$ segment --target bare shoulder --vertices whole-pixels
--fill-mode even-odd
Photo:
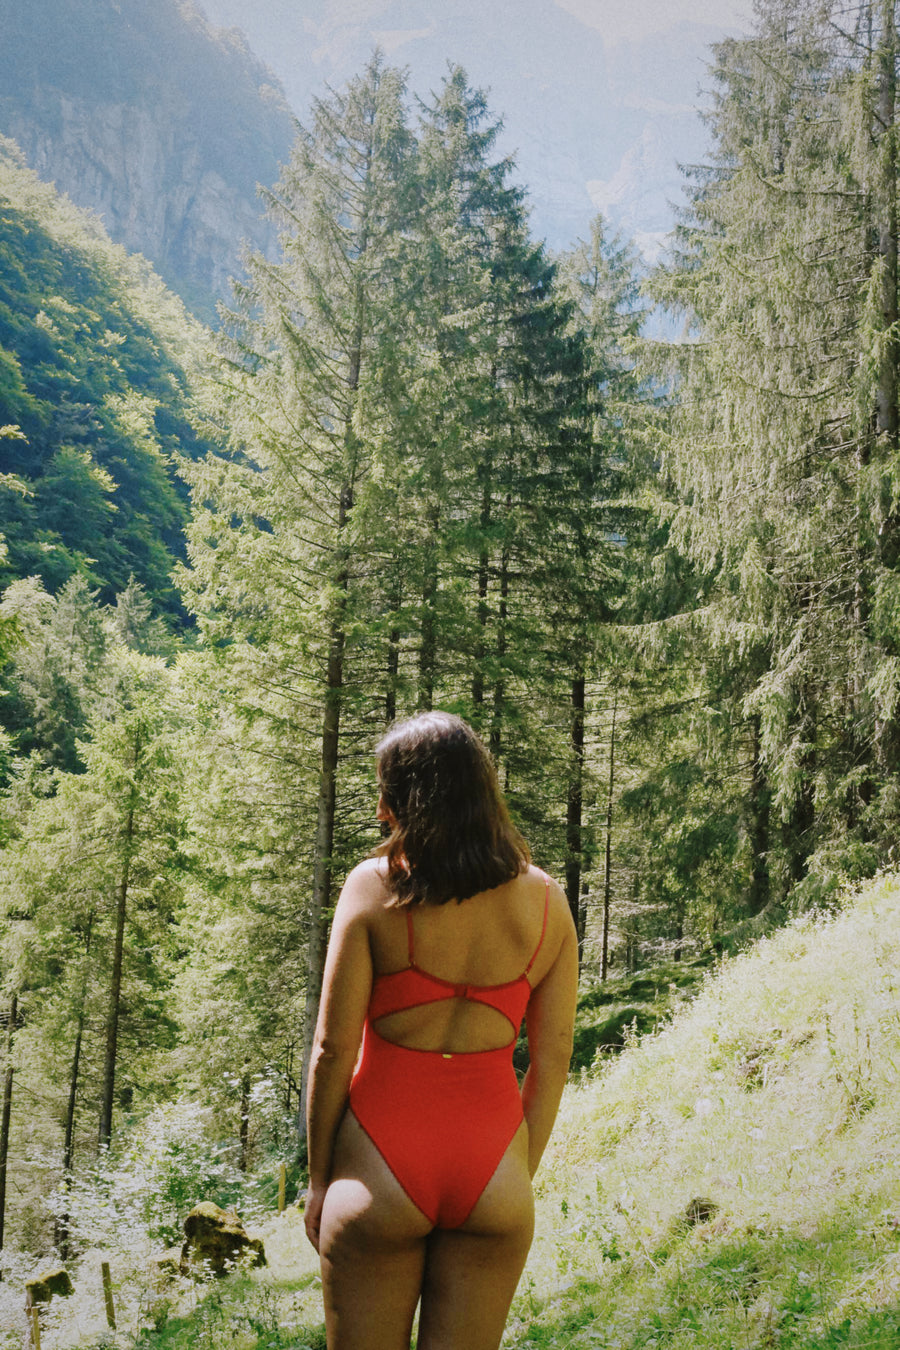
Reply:
[[[353,868],[345,880],[338,903],[339,907],[344,911],[360,915],[372,916],[383,911],[390,895],[387,885],[387,869],[384,860],[377,858],[367,858]]]
[[[542,888],[546,889],[548,900],[548,923],[552,920],[563,920],[570,915],[568,904],[564,890],[554,878],[533,864],[529,864],[527,870],[523,875],[538,882]]]
[[[545,943],[549,953],[557,954],[565,947],[573,943],[577,946],[577,939],[574,924],[566,895],[560,884],[540,868],[530,864],[525,875],[539,884],[547,896],[547,917]]]

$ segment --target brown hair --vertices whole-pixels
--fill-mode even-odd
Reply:
[[[434,710],[391,726],[376,748],[378,776],[384,801],[397,821],[394,829],[373,853],[387,858],[389,884],[398,905],[426,902],[440,904],[491,889],[517,876],[530,862],[529,848],[510,818],[491,756],[472,728],[458,716]]]

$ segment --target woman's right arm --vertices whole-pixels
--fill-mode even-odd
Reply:
[[[572,1051],[578,980],[578,943],[575,928],[563,893],[555,884],[551,893],[554,910],[554,928],[561,933],[560,945],[552,966],[531,995],[526,1014],[526,1024],[530,1062],[522,1087],[523,1109],[529,1132],[529,1169],[533,1178],[550,1136],[567,1078]]]

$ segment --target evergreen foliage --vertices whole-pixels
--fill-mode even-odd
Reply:
[[[508,795],[541,859],[552,868],[579,842],[568,837],[570,658],[585,649],[585,633],[611,614],[608,517],[601,515],[612,445],[595,444],[590,391],[600,385],[553,265],[529,239],[521,192],[509,185],[510,164],[490,159],[496,132],[482,96],[453,68],[414,132],[408,127],[402,78],[376,54],[366,71],[343,91],[318,102],[270,203],[282,230],[282,261],[251,260],[251,281],[226,336],[209,415],[229,432],[229,445],[190,471],[195,504],[186,586],[232,708],[245,724],[266,769],[261,781],[289,889],[308,887],[312,898],[287,947],[306,951],[305,1053],[315,1020],[329,910],[338,879],[365,848],[365,799],[374,796],[367,758],[379,729],[392,718],[437,705],[462,712],[482,730],[499,764]]]
[[[671,260],[654,281],[656,294],[684,315],[688,339],[665,353],[678,378],[662,468],[670,499],[668,543],[680,551],[696,587],[684,656],[693,671],[685,727],[686,772],[718,795],[718,813],[691,788],[701,834],[690,846],[698,868],[731,869],[749,915],[824,895],[844,876],[866,875],[891,854],[896,831],[896,625],[892,601],[898,556],[894,543],[897,458],[896,325],[896,30],[892,4],[861,4],[850,9],[775,1],[759,5],[755,35],[716,48],[711,164],[694,174],[688,210]],[[642,800],[660,799],[679,767],[673,762]],[[678,808],[680,839],[685,840],[685,800]]]

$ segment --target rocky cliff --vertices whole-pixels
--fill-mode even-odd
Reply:
[[[272,227],[263,219],[256,185],[273,183],[293,140],[293,121],[277,80],[250,52],[241,36],[212,29],[191,0],[28,0],[0,0],[0,29],[4,34],[4,71],[0,94],[0,130],[18,142],[32,168],[79,204],[99,213],[112,239],[148,257],[166,281],[204,318],[212,317],[216,298],[229,298],[231,276],[238,274],[244,244],[268,252],[274,243]]]

